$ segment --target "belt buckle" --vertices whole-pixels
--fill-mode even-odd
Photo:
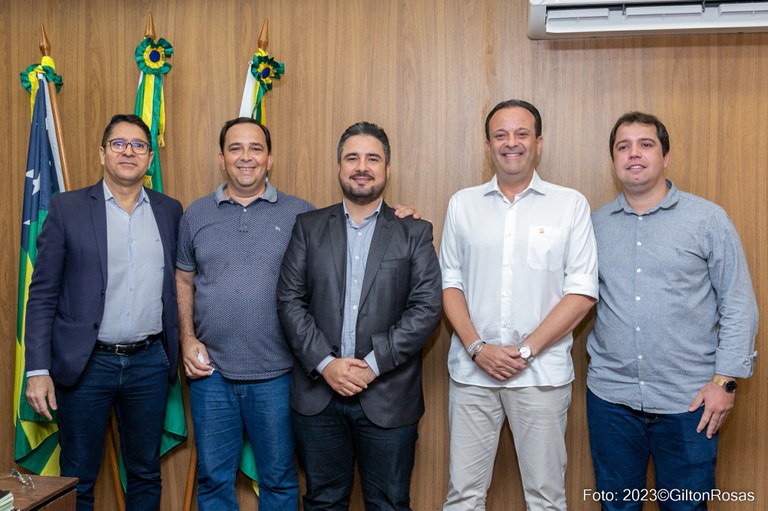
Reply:
[[[114,353],[122,356],[131,354],[130,353],[130,346],[119,345],[115,345],[114,349]]]

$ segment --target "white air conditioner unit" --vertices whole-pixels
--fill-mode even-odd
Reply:
[[[673,0],[529,0],[528,36],[532,39],[548,39],[697,33],[768,32],[768,1],[719,1],[703,0],[695,1]]]

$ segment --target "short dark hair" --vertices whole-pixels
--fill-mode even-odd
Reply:
[[[389,141],[386,132],[376,124],[364,121],[361,121],[349,126],[342,134],[337,147],[337,161],[341,162],[342,150],[345,143],[349,137],[361,135],[372,136],[379,140],[383,146],[385,159],[385,164],[389,164],[391,154]]]
[[[106,147],[107,144],[112,131],[117,124],[124,123],[132,124],[137,126],[143,131],[146,136],[146,141],[151,148],[152,144],[152,140],[150,128],[147,125],[139,116],[132,114],[116,114],[111,119],[104,131],[101,142],[101,147]]]
[[[537,138],[541,136],[542,132],[542,121],[541,116],[537,108],[532,104],[523,100],[511,99],[498,103],[488,114],[485,121],[485,131],[486,141],[490,141],[490,121],[494,114],[500,110],[511,108],[522,108],[528,110],[533,115],[535,122],[535,135]]]
[[[614,146],[618,129],[625,124],[639,124],[649,126],[655,126],[657,135],[661,143],[663,157],[669,152],[670,144],[669,135],[665,126],[656,116],[638,111],[633,111],[624,114],[616,121],[610,134],[609,143],[609,149],[612,161],[614,158]]]
[[[239,117],[226,121],[221,130],[219,138],[220,151],[223,153],[226,135],[230,128],[239,124],[252,124],[258,126],[264,134],[266,142],[267,154],[271,153],[271,136],[267,127],[261,123],[252,118],[246,117]]]

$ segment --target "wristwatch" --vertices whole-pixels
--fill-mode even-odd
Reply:
[[[721,387],[728,393],[735,393],[737,386],[737,382],[734,380],[729,380],[721,377],[717,375],[715,375],[712,380],[715,384]]]
[[[520,356],[527,364],[534,360],[535,357],[532,355],[532,351],[530,347],[524,343],[521,343],[516,346],[520,354]]]

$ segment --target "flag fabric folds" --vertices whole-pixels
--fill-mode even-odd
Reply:
[[[164,37],[155,41],[149,37],[145,37],[135,50],[135,57],[140,73],[134,113],[145,121],[151,132],[151,149],[154,153],[153,161],[145,176],[145,186],[159,192],[163,192],[163,182],[158,148],[165,146],[164,138],[165,126],[165,104],[163,90],[162,77],[170,71],[172,65],[165,60],[173,55],[173,47]],[[179,376],[169,387],[164,428],[161,443],[161,456],[165,454],[185,440],[188,434],[180,381]],[[125,470],[120,459],[120,473],[125,488]]]
[[[264,50],[259,48],[248,65],[244,89],[240,107],[239,116],[252,118],[261,123],[266,125],[266,115],[264,95],[273,88],[272,79],[280,79],[285,70],[284,63],[276,61]],[[258,493],[258,476],[251,445],[249,440],[245,434],[241,459],[240,470],[253,481],[254,490]]]
[[[24,336],[28,290],[37,255],[36,241],[46,216],[52,195],[65,190],[51,106],[48,83],[53,81],[59,90],[62,84],[61,77],[55,74],[55,62],[49,57],[43,57],[40,65],[29,66],[21,75],[22,83],[31,95],[32,116],[25,179],[21,235],[17,315],[14,402],[15,435],[14,458],[17,464],[34,473],[45,475],[59,475],[59,463],[58,428],[55,421],[50,421],[35,412],[29,405],[25,397],[25,353]]]
[[[250,117],[266,125],[266,115],[264,97],[267,92],[273,88],[272,79],[280,79],[285,70],[284,63],[276,61],[264,50],[259,48],[249,63],[239,114],[242,117]]]
[[[143,119],[151,131],[151,143],[154,157],[145,176],[145,186],[159,192],[163,192],[162,175],[158,148],[165,146],[164,138],[165,126],[165,106],[162,79],[171,69],[171,64],[165,60],[173,55],[173,46],[162,37],[156,41],[146,36],[135,50],[135,57],[140,73],[134,113]]]

